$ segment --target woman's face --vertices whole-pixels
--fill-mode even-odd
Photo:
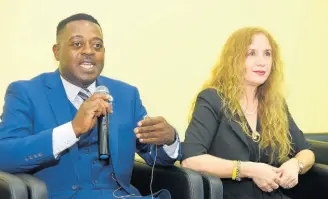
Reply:
[[[272,64],[272,51],[269,40],[268,39],[264,34],[259,33],[259,34],[254,35],[252,39],[252,43],[249,45],[245,62],[246,72],[245,79],[245,83],[246,85],[255,86],[257,87],[263,84],[268,78],[271,72]]]

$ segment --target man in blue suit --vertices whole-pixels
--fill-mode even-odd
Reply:
[[[172,126],[167,123],[163,117],[148,117],[146,111],[141,102],[137,88],[123,82],[100,76],[104,65],[104,48],[102,31],[98,21],[88,14],[76,14],[65,19],[58,24],[57,31],[57,41],[53,48],[54,55],[59,64],[59,69],[54,72],[42,74],[28,81],[17,81],[10,84],[5,95],[5,101],[0,129],[0,170],[12,173],[25,172],[31,173],[47,183],[49,198],[81,198],[85,199],[104,198],[108,199],[121,198],[151,198],[150,196],[141,197],[137,189],[130,184],[134,161],[135,151],[150,165],[172,165],[180,156],[180,143],[177,134]],[[98,153],[97,117],[107,114],[111,114],[109,124],[109,139],[110,161],[99,160]],[[103,94],[93,94],[98,85],[106,86],[109,90],[111,96]],[[159,198],[171,198],[168,190],[162,190],[154,195]],[[114,98],[112,105],[107,102],[109,98]]]

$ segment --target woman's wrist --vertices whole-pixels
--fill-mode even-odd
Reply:
[[[252,162],[248,162],[250,161],[246,162],[241,162],[240,175],[241,178],[253,178],[254,174],[253,176],[254,167],[256,163]]]
[[[288,161],[293,161],[295,166],[297,169],[298,173],[300,173],[301,172],[303,168],[300,167],[300,161],[295,157],[293,158],[292,158]]]

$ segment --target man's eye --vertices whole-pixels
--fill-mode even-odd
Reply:
[[[73,46],[78,47],[80,47],[82,44],[79,42],[75,42],[74,41]]]
[[[98,43],[94,44],[94,47],[98,49],[101,48],[102,48],[102,44]]]

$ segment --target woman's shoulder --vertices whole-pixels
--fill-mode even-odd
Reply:
[[[221,97],[222,97],[221,93],[219,92],[214,88],[206,88],[199,92],[197,99],[197,101],[200,100],[200,99],[205,101],[217,110],[220,110],[222,107],[222,101]]]
[[[206,88],[202,90],[201,90],[198,95],[198,97],[206,98],[207,99],[211,99],[216,101],[219,100],[221,101],[221,96],[223,95],[214,88]]]

